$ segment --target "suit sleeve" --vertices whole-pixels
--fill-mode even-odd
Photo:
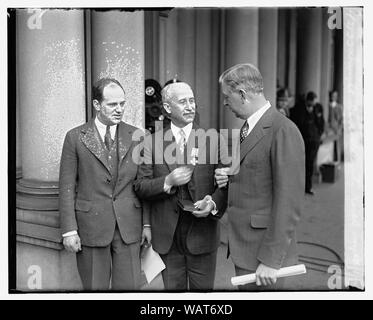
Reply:
[[[60,223],[61,233],[64,234],[74,230],[78,230],[75,213],[75,199],[76,187],[78,164],[78,160],[74,140],[72,136],[72,132],[70,132],[66,135],[63,147],[60,165],[59,184],[59,201]]]
[[[165,193],[164,188],[165,180],[166,176],[154,177],[153,167],[154,163],[152,148],[152,137],[149,135],[145,137],[141,154],[142,156],[142,163],[139,167],[137,177],[134,183],[134,189],[138,197],[144,200],[151,200],[167,198],[174,194],[175,192],[174,188],[171,189],[171,193]]]
[[[271,161],[273,185],[273,192],[271,220],[258,251],[257,259],[264,264],[270,267],[280,269],[286,256],[290,244],[294,236],[295,229],[303,209],[305,178],[305,156],[303,140],[298,130],[294,125],[282,127],[275,133],[271,148]]]

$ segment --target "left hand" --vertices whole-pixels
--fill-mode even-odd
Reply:
[[[256,285],[259,286],[264,285],[262,286],[273,285],[276,283],[277,279],[277,271],[279,270],[270,267],[263,264],[260,264],[257,269],[256,272]]]
[[[213,209],[213,204],[207,200],[209,199],[207,196],[203,199],[198,201],[194,204],[197,210],[192,212],[193,215],[198,218],[203,218],[208,216]]]
[[[146,248],[147,247],[151,246],[152,235],[151,234],[151,228],[149,227],[143,227],[142,234],[141,247],[143,244]]]

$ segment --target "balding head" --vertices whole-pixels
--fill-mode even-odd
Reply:
[[[168,103],[178,92],[187,91],[191,92],[193,95],[193,92],[191,88],[187,83],[183,82],[174,82],[176,83],[171,83],[165,86],[162,91],[162,99],[163,103]]]
[[[162,91],[162,96],[163,106],[172,122],[179,127],[184,127],[189,123],[193,122],[195,114],[195,101],[193,92],[190,86],[183,82],[169,83]]]

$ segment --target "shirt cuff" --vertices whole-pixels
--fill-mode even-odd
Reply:
[[[73,236],[78,234],[76,230],[72,231],[62,234],[64,235],[61,236],[65,238],[66,237]]]
[[[172,186],[168,185],[165,181],[164,183],[164,192],[168,194],[172,193],[171,192]]]
[[[209,200],[208,198],[207,203],[211,203],[213,205],[213,209],[211,210],[211,214],[215,216],[218,212],[217,207],[215,202],[213,201],[211,196],[209,196]]]

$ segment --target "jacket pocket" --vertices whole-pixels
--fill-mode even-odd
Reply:
[[[270,216],[268,215],[251,215],[250,219],[250,223],[252,228],[258,228],[256,229],[266,228],[269,226],[270,220]]]
[[[91,202],[86,200],[78,199],[77,199],[75,203],[75,210],[79,211],[88,212],[90,210],[91,206]]]

